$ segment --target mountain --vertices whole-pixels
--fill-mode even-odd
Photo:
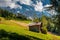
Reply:
[[[46,1],[42,0],[43,1],[39,0],[31,0],[32,2],[32,4],[30,5],[23,4],[19,1],[16,1],[15,4],[19,6],[15,8],[10,8],[10,6],[4,7],[0,7],[2,8],[10,11],[11,12],[15,13],[20,12],[22,14],[28,16],[26,17],[30,17],[31,16],[32,18],[35,12],[37,16],[40,17],[42,16],[42,12],[41,11],[37,11],[35,10],[35,6],[33,5],[36,5],[41,1],[43,4],[43,6],[47,4],[47,2],[45,2],[49,0],[44,0]],[[47,12],[45,11],[44,10],[43,15],[50,16],[52,15]],[[11,0],[13,1],[15,0]],[[38,2],[38,3],[37,4],[37,2]],[[49,5],[49,2],[48,3]],[[20,9],[20,7],[21,7],[21,8]]]

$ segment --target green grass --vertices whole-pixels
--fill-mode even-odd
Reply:
[[[0,25],[0,31],[2,29],[8,32],[11,32],[16,33],[20,35],[27,35],[41,39],[46,40],[60,40],[60,36],[55,36],[52,34],[45,34],[32,32],[30,31],[26,28],[15,23],[13,23],[9,21],[5,21],[1,24]],[[38,39],[37,38],[37,40],[38,40]]]
[[[27,20],[16,19],[16,21],[18,21],[28,23],[29,23],[33,21]]]

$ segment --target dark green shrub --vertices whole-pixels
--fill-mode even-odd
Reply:
[[[42,28],[41,32],[44,34],[47,34],[47,28],[43,27]]]

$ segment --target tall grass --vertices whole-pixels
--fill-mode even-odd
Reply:
[[[29,35],[32,38],[32,37],[39,38],[39,39],[43,39],[43,40],[60,40],[60,36],[56,36],[52,34],[42,34],[42,33],[31,32],[31,31],[29,31],[28,29],[15,23],[14,23],[8,20],[4,21],[2,24],[0,24],[0,31],[2,29],[8,32],[12,32],[13,33],[13,32],[19,34],[19,35]],[[38,39],[36,39],[36,40],[38,40]],[[34,39],[35,40],[35,39]]]

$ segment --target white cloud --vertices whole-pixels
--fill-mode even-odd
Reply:
[[[31,2],[33,1],[29,0],[12,0],[14,1],[10,0],[0,0],[0,6],[4,7],[12,5],[10,6],[14,6],[12,8],[16,5],[14,4],[16,1],[20,1],[21,4],[31,5]]]
[[[17,11],[17,13],[20,13],[20,11]]]
[[[21,0],[13,0],[14,2],[19,1]]]
[[[31,4],[31,0],[12,0],[14,1],[10,0],[0,0],[0,7],[5,7],[10,6],[11,10],[12,8],[16,8],[19,7],[21,9],[23,7],[17,4],[16,3],[15,5],[16,1],[20,1],[21,5],[22,4],[30,5]]]
[[[47,11],[48,13],[52,15],[56,15],[58,13],[54,10],[49,10],[51,11]]]
[[[29,9],[25,9],[28,11],[29,11]]]
[[[27,18],[33,21],[33,18],[30,16]]]
[[[9,0],[0,0],[0,5],[1,7],[5,7],[9,5],[11,5],[9,4],[13,1]]]
[[[8,6],[12,9],[14,8],[18,8],[22,9],[22,6],[19,5],[14,3],[12,3]]]
[[[32,1],[30,0],[21,0],[19,1],[23,4],[30,5]]]
[[[51,7],[53,5],[48,4],[43,7]]]
[[[14,3],[12,3],[9,5],[11,9],[14,8],[15,8],[16,4]]]
[[[10,0],[0,0],[0,7],[7,7],[8,5],[11,9],[14,8],[18,8],[19,7],[21,9],[23,7],[17,4],[15,4],[16,1],[20,1],[18,0],[12,0],[14,1]]]
[[[18,5],[18,6],[21,10],[22,8],[23,7]]]
[[[9,6],[12,8],[10,9],[14,8],[18,8],[18,6],[21,10],[22,8],[23,7],[17,4],[15,4],[16,1],[20,1],[21,5],[22,4],[30,5],[31,4],[31,0],[13,0],[13,4],[12,2]]]
[[[13,0],[14,2],[19,1],[20,1],[21,4],[24,4],[29,5],[33,2],[30,0]]]
[[[36,11],[40,11],[40,13],[43,9],[43,4],[40,0],[40,2],[37,2],[36,6],[35,4],[35,9]]]

